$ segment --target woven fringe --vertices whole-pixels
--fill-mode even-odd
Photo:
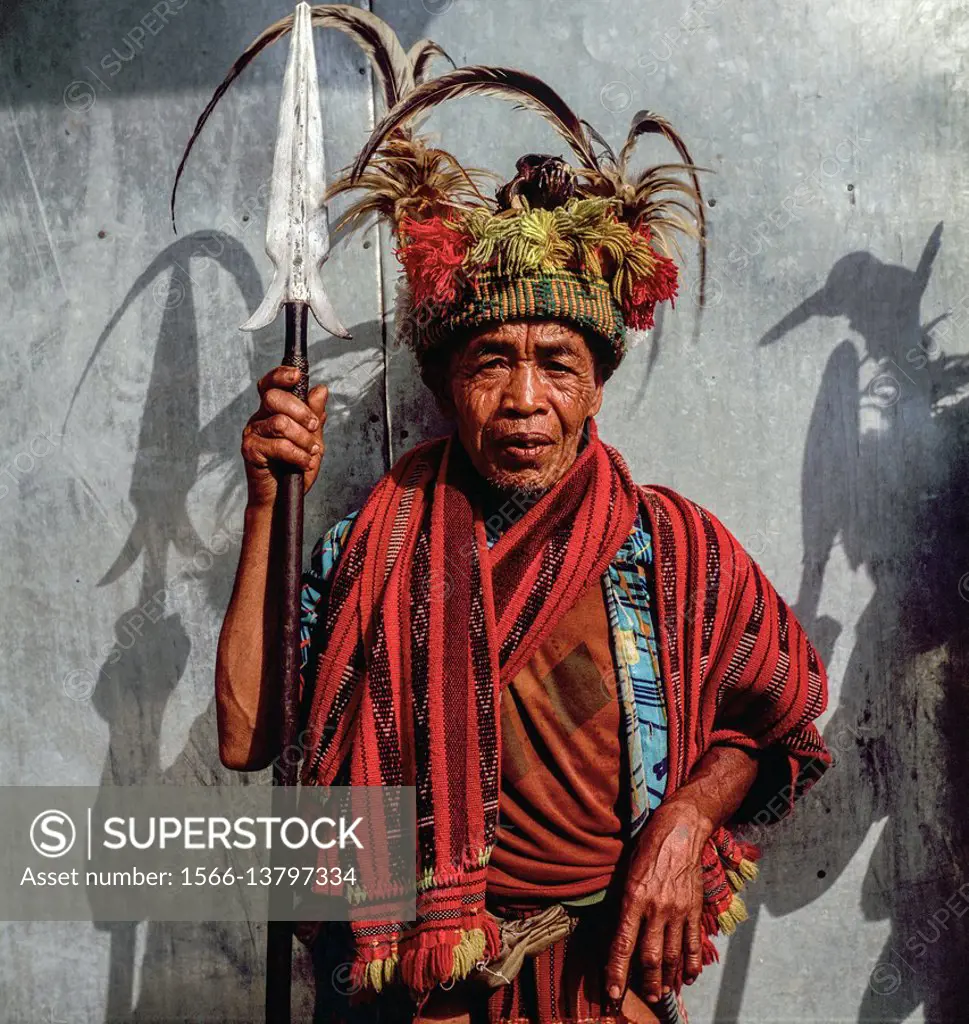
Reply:
[[[736,844],[743,858],[751,861],[755,861],[760,859],[762,851],[757,845],[741,840],[737,840]]]
[[[370,960],[359,959],[355,961],[351,969],[351,982],[358,992],[368,990],[378,993],[382,990],[385,984],[389,984],[397,979],[399,956],[395,953],[382,958],[376,957]]]
[[[737,925],[749,919],[745,904],[739,894],[747,882],[757,878],[759,871],[757,865],[751,860],[744,857],[737,866],[737,871],[729,868],[725,870],[726,877],[734,893],[728,908],[717,915],[717,923],[724,934],[731,935],[735,930]]]
[[[364,949],[350,971],[352,979],[359,991],[370,990],[379,993],[385,985],[400,981],[413,993],[427,992],[443,978],[459,981],[467,977],[480,960],[498,955],[500,942],[497,926],[493,919],[486,917],[478,926],[471,928],[438,929],[421,933],[412,940],[401,939],[395,952],[385,945],[372,951]]]
[[[489,917],[485,917],[478,927],[429,931],[419,935],[400,956],[400,979],[411,992],[426,992],[443,978],[459,981],[467,977],[477,962],[487,957],[496,956],[501,946],[496,923]]]
[[[736,870],[728,868],[725,872],[727,878],[734,892],[740,892],[748,882],[756,879],[759,874],[759,867],[751,860],[744,858],[739,863]]]
[[[586,1018],[552,1018],[546,1024],[626,1024],[628,1018],[622,1017],[600,1015]],[[498,1024],[533,1024],[530,1018],[522,1017],[505,1018],[501,1017]]]
[[[745,903],[739,894],[748,882],[758,878],[759,870],[753,858],[759,857],[760,849],[750,844],[737,842],[735,849],[740,853],[740,859],[732,862],[734,867],[724,867],[724,875],[733,893],[727,909],[715,915],[710,909],[704,910],[701,919],[702,933],[702,962],[704,966],[714,962],[719,962],[719,954],[712,940],[712,936],[721,933],[727,935],[733,934],[739,924],[749,919]],[[720,849],[721,860],[726,864],[730,864],[731,860]]]
[[[745,904],[740,896],[735,894],[732,899],[728,908],[717,915],[717,921],[721,931],[728,936],[735,931],[737,925],[748,919],[748,915]]]
[[[741,862],[739,868],[739,872],[743,877],[745,881],[751,881],[757,878],[759,874],[759,869],[754,861],[744,858]]]

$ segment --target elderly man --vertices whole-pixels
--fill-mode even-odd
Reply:
[[[396,231],[406,284],[399,316],[426,383],[455,424],[454,434],[415,447],[376,485],[364,506],[333,526],[316,544],[303,588],[304,783],[415,785],[418,804],[418,901],[416,922],[365,922],[317,934],[314,947],[349,966],[357,996],[346,1007],[329,991],[321,999],[335,1019],[454,1018],[499,1021],[655,1020],[670,1007],[716,953],[709,937],[745,917],[738,891],[753,874],[756,850],[735,839],[727,827],[784,813],[831,761],[812,722],[826,704],[824,668],[792,614],[742,547],[713,515],[669,489],[635,485],[619,452],[600,441],[595,422],[607,380],[626,352],[626,330],[651,326],[654,304],[676,295],[676,266],[664,250],[657,190],[672,183],[654,173],[630,192],[621,175],[595,177],[583,152],[585,183],[560,159],[529,155],[490,204],[428,156],[432,151],[402,128],[418,105],[382,124],[346,186],[370,189],[359,210],[383,213]],[[242,445],[250,489],[241,562],[219,645],[217,679],[221,759],[236,770],[262,769],[277,755],[271,593],[267,591],[270,525],[279,462],[301,467],[307,492],[322,469],[326,387],[313,387],[305,404],[291,393],[297,372],[280,366],[259,381],[260,406],[245,428]]]

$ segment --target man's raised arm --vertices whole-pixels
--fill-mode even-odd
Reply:
[[[305,494],[318,477],[324,449],[323,435],[327,389],[321,384],[310,390],[305,403],[289,391],[298,381],[298,369],[279,366],[259,380],[260,406],[244,427],[241,449],[247,474],[248,496],[239,565],[218,643],[215,677],[220,759],[227,768],[252,772],[267,767],[278,753],[280,703],[276,670],[277,649],[278,595],[272,591],[271,529],[277,482],[275,463],[286,462],[303,468]]]

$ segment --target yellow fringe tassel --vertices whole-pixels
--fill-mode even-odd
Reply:
[[[370,988],[379,993],[382,989],[384,984],[393,982],[397,971],[399,955],[393,954],[386,958],[370,961],[367,965],[363,983],[365,988]]]
[[[455,980],[462,980],[468,976],[475,964],[483,958],[486,944],[484,929],[474,929],[470,931],[463,931],[460,942],[454,947],[453,954],[454,962],[451,976]]]
[[[483,929],[462,930],[460,940],[453,950],[453,964],[451,976],[456,982],[462,980],[470,974],[476,963],[483,959],[486,945],[486,937]],[[380,993],[384,985],[394,982],[398,976],[399,962],[399,955],[395,953],[387,957],[370,961],[366,966],[362,986]]]
[[[735,893],[727,910],[720,913],[717,918],[721,931],[728,936],[735,931],[737,925],[748,919],[748,914],[744,903],[741,897]]]
[[[740,861],[739,871],[746,881],[753,880],[757,878],[759,874],[759,869],[757,865],[754,861],[745,858]]]
[[[744,858],[740,863],[737,870],[729,869],[725,869],[725,874],[730,885],[735,892],[740,892],[748,882],[757,878],[759,873],[757,865],[754,862]]]

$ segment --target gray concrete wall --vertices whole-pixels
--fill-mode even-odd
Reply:
[[[517,65],[543,75],[615,144],[642,106],[669,116],[705,167],[711,229],[711,301],[698,333],[690,290],[609,383],[600,430],[623,451],[639,480],[669,484],[711,508],[746,544],[800,616],[831,667],[831,708],[823,724],[839,765],[767,842],[763,875],[751,899],[752,917],[689,994],[694,1021],[966,1021],[966,940],[958,887],[966,882],[966,623],[969,565],[965,518],[969,175],[966,170],[969,8],[957,0],[408,0],[373,0],[407,44],[428,34],[458,61]],[[180,237],[169,230],[166,200],[182,144],[211,90],[240,50],[286,3],[173,0],[152,18],[150,1],[0,0],[0,407],[3,415],[0,502],[3,581],[0,779],[12,784],[112,784],[158,780],[229,780],[217,760],[212,690],[214,649],[236,562],[244,494],[238,437],[256,402],[254,382],[282,352],[278,325],[253,338],[237,332],[270,279],[261,239],[284,49],[267,52],[227,96],[191,160],[180,200]],[[0,924],[0,1019],[5,1021],[258,1020],[264,934],[258,926],[138,924]],[[353,342],[312,337],[313,380],[327,380],[333,394],[325,470],[307,505],[306,553],[322,529],[360,502],[393,455],[439,427],[407,355],[382,353],[382,279],[392,267],[376,230],[339,245],[325,275]],[[484,99],[452,106],[431,123],[460,157],[509,173],[521,152],[563,149],[539,119]],[[347,164],[372,124],[372,83],[359,53],[344,38],[320,34],[329,167]],[[140,626],[141,610],[161,590],[166,615]],[[299,1002],[311,1005],[308,964],[300,962]]]

